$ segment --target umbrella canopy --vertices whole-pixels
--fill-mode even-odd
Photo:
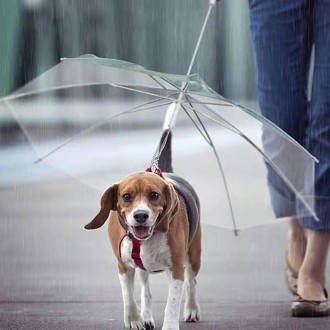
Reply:
[[[140,66],[123,61],[98,58],[90,54],[72,59],[64,59],[62,62],[2,100],[2,106],[9,108],[21,126],[36,152],[36,167],[40,160],[102,192],[109,186],[131,172],[143,170],[150,165],[158,145],[166,113],[173,115],[165,121],[171,129],[175,128],[173,138],[173,158],[174,172],[190,181],[200,195],[202,209],[202,222],[236,230],[271,223],[274,218],[267,182],[267,166],[271,167],[291,190],[304,207],[305,212],[315,217],[313,202],[314,164],[316,159],[280,129],[259,114],[234,104],[215,92],[196,74],[185,76],[167,74],[148,70]],[[265,144],[269,138],[277,138],[279,149],[274,151]],[[203,198],[213,199],[214,210],[203,210]],[[61,118],[60,122],[54,125],[54,118]],[[282,149],[289,150],[288,154],[280,153]]]

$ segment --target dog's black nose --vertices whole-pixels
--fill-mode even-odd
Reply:
[[[140,223],[144,223],[148,218],[149,216],[147,212],[145,211],[138,211],[134,212],[133,216],[136,221]]]

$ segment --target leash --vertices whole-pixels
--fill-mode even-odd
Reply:
[[[166,134],[161,145],[152,162],[150,166],[146,170],[146,172],[151,172],[156,174],[163,178],[162,170],[158,167],[159,160],[164,149],[168,140],[168,138],[172,130],[169,126]]]
[[[181,106],[182,99],[184,95],[184,91],[186,90],[188,83],[186,83],[181,86],[181,89],[177,100],[169,106],[164,123],[163,129],[167,129],[167,133],[159,149],[150,166],[146,169],[146,173],[147,172],[155,173],[164,179],[162,171],[158,166],[161,155],[166,145],[169,135],[172,131],[172,129],[175,125],[175,122],[178,111]],[[190,75],[191,71],[197,55],[209,17],[214,6],[220,0],[209,0],[209,8],[199,35],[192,57],[187,71],[186,76]],[[141,241],[137,239],[128,231],[122,239],[120,243],[119,249],[124,238],[127,237],[132,241],[132,251],[131,256],[133,260],[137,267],[146,270],[140,257],[140,251]]]

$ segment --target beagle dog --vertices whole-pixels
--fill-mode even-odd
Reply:
[[[151,295],[148,278],[150,273],[166,272],[168,279],[168,296],[162,329],[179,329],[179,318],[182,292],[184,285],[186,292],[184,314],[184,320],[188,322],[196,322],[200,320],[200,310],[196,293],[196,277],[200,269],[201,249],[201,238],[200,209],[198,197],[191,185],[185,180],[171,173],[161,173],[158,169],[158,173],[148,172],[139,172],[128,175],[121,182],[114,184],[106,190],[101,199],[101,209],[94,219],[84,227],[88,229],[95,229],[100,227],[109,219],[108,232],[112,248],[118,261],[119,278],[121,283],[124,309],[124,321],[126,329],[154,329],[155,326],[151,306]],[[139,269],[141,284],[141,310],[137,305],[134,295],[134,274]]]

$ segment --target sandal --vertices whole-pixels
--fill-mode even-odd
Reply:
[[[315,301],[307,300],[303,298],[299,295],[293,300],[291,307],[292,316],[295,317],[321,317],[330,316],[330,302],[328,299],[328,294],[326,289],[324,287],[324,292],[326,299],[327,300],[321,301]]]
[[[285,273],[286,283],[288,288],[291,292],[292,294],[296,296],[297,294],[297,290],[298,272],[295,270],[294,270],[289,261],[288,256],[288,252],[286,249],[286,255],[285,259],[286,259]]]

